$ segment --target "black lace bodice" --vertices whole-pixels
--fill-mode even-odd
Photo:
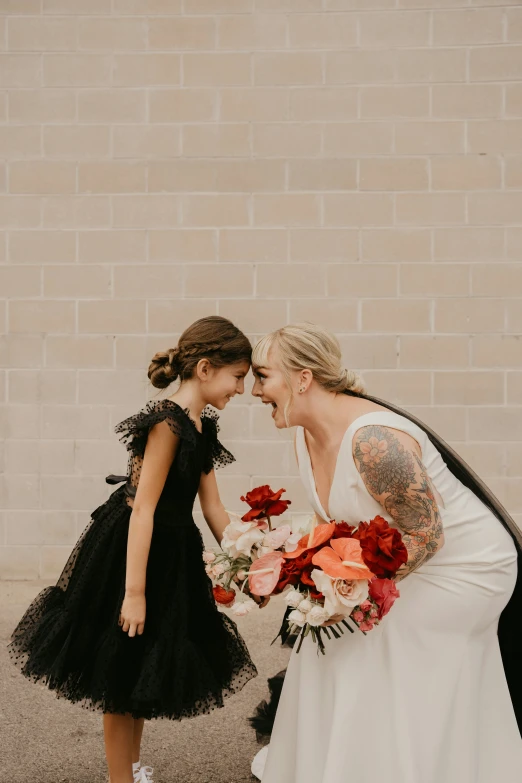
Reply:
[[[176,525],[191,524],[193,506],[197,493],[202,473],[208,474],[212,469],[222,467],[234,461],[234,457],[218,440],[218,415],[206,407],[201,417],[202,431],[200,432],[186,410],[173,401],[167,399],[158,401],[149,402],[143,410],[119,423],[115,429],[129,451],[128,477],[128,495],[134,495],[139,482],[148,434],[151,428],[157,423],[166,421],[171,430],[179,437],[178,447],[155,512],[155,523],[162,522]]]

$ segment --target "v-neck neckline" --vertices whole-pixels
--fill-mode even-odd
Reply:
[[[203,412],[200,418],[201,425],[202,429],[199,431],[196,421],[191,417],[189,408],[184,408],[177,403],[173,400],[169,398],[164,398],[164,402],[165,401],[175,406],[179,409],[184,413],[191,424],[199,435],[203,435]]]
[[[380,411],[373,411],[361,415],[355,418],[347,428],[344,433],[337,453],[332,480],[326,500],[328,508],[327,511],[323,506],[317,490],[317,486],[313,469],[311,457],[306,439],[306,431],[304,427],[302,429],[303,443],[306,456],[309,475],[309,479],[313,494],[317,504],[317,507],[326,522],[333,519],[330,515],[331,503],[332,495],[336,480],[340,460],[340,456],[348,434],[355,424],[361,419]]]

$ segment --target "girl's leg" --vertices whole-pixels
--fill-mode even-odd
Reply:
[[[104,714],[104,730],[106,755],[109,771],[110,783],[133,783],[132,760],[133,755],[134,721],[131,715]]]
[[[140,752],[142,736],[145,720],[143,719],[134,719],[133,736],[133,745],[132,762],[137,763],[140,759]]]

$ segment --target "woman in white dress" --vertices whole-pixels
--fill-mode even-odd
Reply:
[[[514,710],[521,721],[521,611],[514,523],[484,486],[434,433],[363,394],[356,375],[342,369],[339,342],[328,332],[310,323],[285,327],[263,338],[254,350],[255,396],[272,405],[275,427],[297,426],[295,443],[299,469],[311,505],[321,521],[344,521],[354,525],[380,515],[401,530],[410,557],[399,573],[401,596],[381,625],[365,635],[358,631],[326,642],[326,656],[319,655],[310,635],[291,655],[261,783],[491,783],[519,783],[522,778],[522,742]],[[499,618],[504,611],[504,636],[499,646]]]

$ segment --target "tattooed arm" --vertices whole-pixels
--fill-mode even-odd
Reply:
[[[419,454],[419,450],[415,440],[401,431],[379,425],[370,425],[357,430],[353,443],[354,461],[368,491],[380,504],[401,530],[404,543],[408,551],[408,561],[399,570],[397,580],[402,579],[432,557],[444,543],[443,527],[433,487]]]

